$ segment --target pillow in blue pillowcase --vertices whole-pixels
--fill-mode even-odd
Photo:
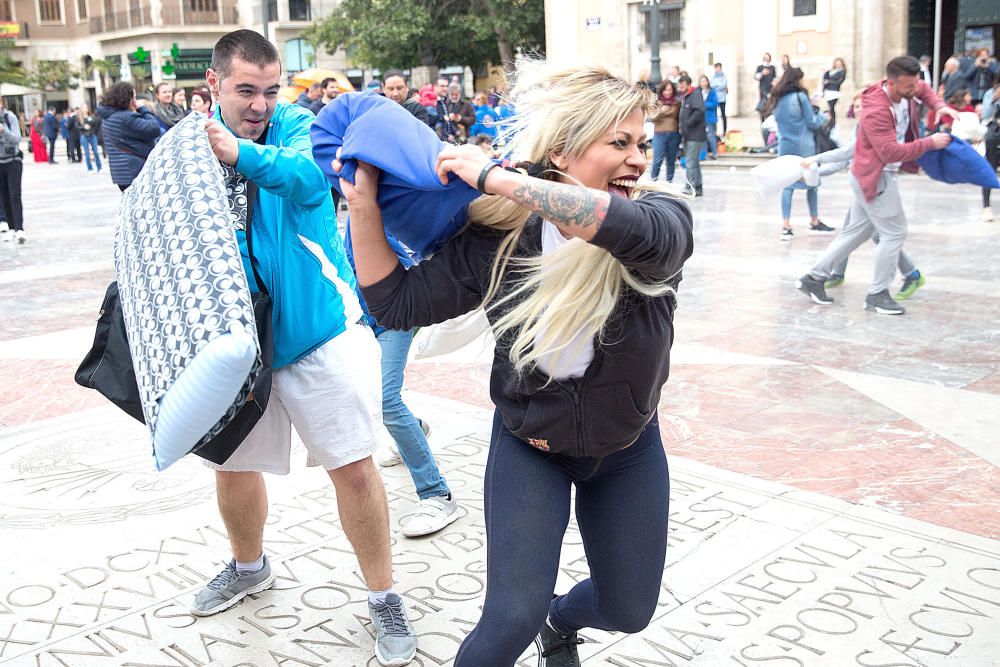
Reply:
[[[951,141],[944,149],[928,151],[917,160],[918,165],[933,179],[947,183],[966,183],[988,188],[1000,188],[1000,184],[995,171],[983,156],[979,155],[971,145],[953,135]]]
[[[466,225],[467,205],[479,196],[479,192],[452,174],[447,184],[442,184],[435,172],[437,156],[445,146],[430,128],[397,103],[373,92],[342,94],[322,109],[312,127],[313,156],[333,187],[340,191],[340,177],[353,184],[358,160],[372,164],[381,171],[377,197],[386,230],[419,255],[430,256]],[[338,149],[342,149],[340,159],[344,167],[339,176],[332,171],[332,164]]]

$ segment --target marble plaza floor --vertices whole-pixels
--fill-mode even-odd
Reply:
[[[981,223],[978,188],[940,185],[921,176],[904,178],[902,188],[911,226],[907,247],[928,279],[899,318],[875,316],[860,309],[871,268],[871,247],[860,248],[832,307],[813,306],[793,285],[829,240],[808,234],[803,195],[794,200],[795,241],[780,244],[777,202],[758,202],[747,173],[705,172],[706,198],[694,201],[697,249],[682,282],[672,374],[658,412],[671,467],[671,519],[667,565],[654,622],[633,637],[588,630],[581,651],[585,664],[645,667],[912,665],[978,667],[1000,665],[1000,270],[1000,224]],[[278,572],[277,586],[216,617],[197,619],[186,611],[187,600],[229,555],[209,471],[187,458],[161,475],[152,470],[144,428],[73,382],[72,373],[92,341],[93,321],[112,271],[111,242],[118,192],[105,176],[88,176],[79,165],[27,165],[25,171],[26,245],[0,245],[0,569],[0,664],[24,666],[218,666],[373,665],[363,583],[339,525],[333,491],[320,472],[299,465],[290,477],[269,479],[271,510],[265,544]],[[477,343],[449,356],[412,362],[407,373],[407,400],[432,427],[431,443],[464,516],[439,535],[415,540],[393,533],[396,577],[422,640],[417,665],[447,665],[478,617],[485,584],[482,477],[491,417],[486,344]],[[826,180],[819,194],[822,218],[838,227],[850,200],[843,175]],[[383,469],[394,523],[415,503],[409,476],[399,467]],[[586,561],[574,524],[563,546],[559,591],[586,575]],[[518,664],[536,665],[530,650]]]

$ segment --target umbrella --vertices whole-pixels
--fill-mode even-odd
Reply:
[[[290,103],[295,103],[301,93],[308,90],[304,87],[296,85],[291,86],[285,86],[280,89],[278,93],[278,98],[283,101]]]
[[[302,71],[293,76],[292,83],[295,85],[307,88],[328,78],[336,79],[340,92],[354,92],[354,87],[344,73],[336,70],[315,68]]]

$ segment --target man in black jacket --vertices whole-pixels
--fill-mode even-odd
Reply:
[[[401,105],[416,118],[429,126],[433,125],[429,113],[419,102],[409,97],[409,87],[407,77],[401,70],[393,69],[386,72],[383,77],[382,91],[385,97]]]
[[[683,74],[678,81],[678,92],[682,97],[679,119],[679,127],[684,145],[684,156],[687,179],[694,188],[696,196],[702,196],[702,177],[700,167],[700,152],[706,148],[707,141],[704,100],[699,90],[691,86],[691,78]]]

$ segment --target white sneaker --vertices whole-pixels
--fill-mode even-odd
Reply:
[[[401,464],[403,462],[397,446],[394,442],[386,449],[380,450],[377,455],[377,462],[382,467],[390,467]]]
[[[25,234],[23,230],[18,230],[13,233],[13,237],[15,241],[19,244],[23,244],[26,242],[26,238]]]
[[[419,505],[410,513],[401,518],[401,532],[406,537],[417,537],[434,533],[453,523],[459,516],[457,512],[458,506],[453,496],[450,500],[445,496],[436,496],[419,501]]]
[[[983,208],[982,213],[982,218],[981,218],[983,222],[992,222],[994,218],[993,217],[991,209],[989,206]]]
[[[8,242],[12,240],[12,235],[10,230],[9,225],[5,220],[0,223],[0,237],[4,242]]]

